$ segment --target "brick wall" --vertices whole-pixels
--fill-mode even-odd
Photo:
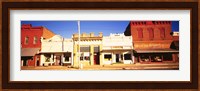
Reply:
[[[36,27],[32,27],[32,25],[30,24],[23,24],[21,28],[21,47],[24,48],[41,48],[41,43],[40,38],[42,37],[47,39],[53,37],[55,34],[51,31],[44,27],[40,26]],[[28,37],[28,43],[25,43],[25,38]],[[37,41],[35,44],[34,41],[34,37],[37,37]]]
[[[47,39],[53,37],[55,34],[51,31],[44,27],[43,28],[43,35],[42,33],[43,38]]]
[[[22,25],[21,32],[21,47],[24,48],[40,48],[41,46],[40,38],[42,35],[42,27],[33,27],[29,24],[24,24],[26,25]],[[34,45],[34,37],[37,37],[37,41]],[[25,43],[25,38],[28,37],[28,43]]]
[[[132,35],[134,49],[157,49],[170,48],[171,43],[173,39],[173,37],[169,34],[172,32],[171,29],[171,22],[169,21],[131,21],[129,25],[124,33],[126,34],[124,35]],[[142,29],[142,33],[141,35],[141,31]],[[163,31],[165,32],[162,32]]]

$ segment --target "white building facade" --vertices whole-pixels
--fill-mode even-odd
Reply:
[[[112,34],[111,32],[110,36],[107,36],[103,37],[102,42],[103,47],[102,51],[103,59],[103,64],[111,64],[118,63],[129,64],[133,64],[134,62],[133,50],[132,41],[132,37],[130,36],[125,36],[123,33],[119,34]]]
[[[61,36],[60,35],[56,35],[51,38],[49,39],[43,39],[42,37],[41,41],[42,47],[41,45],[40,60],[40,66],[48,66],[52,65],[50,66],[56,65],[54,66],[67,65],[73,65],[73,61],[72,63],[73,57],[73,44],[72,39],[65,39]]]

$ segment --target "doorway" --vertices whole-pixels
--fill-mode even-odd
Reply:
[[[119,54],[116,54],[116,62],[119,62]]]
[[[39,61],[38,62],[37,60],[36,65],[39,66]]]
[[[99,63],[99,51],[98,53],[94,53],[94,65],[98,65]]]
[[[55,66],[61,65],[61,55],[56,55],[55,65],[57,65]]]

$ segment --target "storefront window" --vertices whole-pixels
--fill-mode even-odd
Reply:
[[[70,55],[71,57],[71,54],[70,53],[66,53],[64,56],[65,60],[65,62],[69,62],[71,59]]]
[[[83,57],[81,55],[80,60],[83,61]]]
[[[141,55],[140,58],[141,60],[139,61],[141,61],[144,62],[142,61],[146,62],[150,61],[149,56],[147,55]]]
[[[151,58],[152,62],[161,62],[162,60],[162,59],[161,55],[153,55]]]
[[[172,54],[164,54],[163,57],[163,61],[172,61]]]
[[[81,61],[85,60],[82,58],[84,58],[84,54],[82,52],[80,56],[80,61]]]
[[[90,57],[89,52],[83,52],[82,54],[81,52],[80,60],[83,61],[89,61],[90,59]]]
[[[44,55],[45,57],[45,62],[50,62],[51,55],[50,54],[46,54]]]
[[[111,60],[112,59],[112,55],[110,54],[105,54],[104,57],[105,60]]]
[[[88,60],[89,62],[90,58],[89,56],[85,56],[84,58],[87,62]]]
[[[69,62],[69,58],[71,57],[66,56],[65,58],[65,62]]]
[[[131,60],[131,54],[124,54],[124,60]]]

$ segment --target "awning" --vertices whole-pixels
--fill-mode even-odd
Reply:
[[[59,52],[54,52],[48,51],[50,52],[39,52],[42,53],[72,53],[70,52],[66,51],[68,52],[64,51],[61,52],[57,51]]]
[[[178,50],[170,49],[135,49],[134,52],[137,53],[178,53],[179,51]]]
[[[33,56],[39,52],[40,48],[21,48],[21,56]]]
[[[106,52],[121,52],[132,51],[132,49],[104,49],[101,51]]]

